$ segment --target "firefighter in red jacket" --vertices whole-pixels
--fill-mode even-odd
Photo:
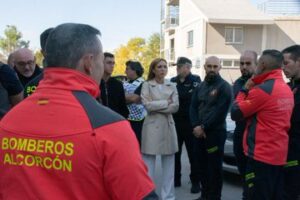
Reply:
[[[101,43],[98,37],[100,33],[97,29],[87,25],[70,23],[57,26],[51,33],[47,41],[46,52],[47,69],[44,74],[44,78],[40,83],[35,93],[17,106],[2,119],[0,126],[0,134],[1,146],[0,155],[1,159],[0,166],[0,199],[76,199],[127,200],[158,199],[154,191],[154,185],[148,176],[147,171],[140,154],[138,144],[128,122],[121,116],[99,104],[95,99],[99,94],[99,84],[103,71],[103,56]]]
[[[283,61],[283,55],[278,50],[265,50],[259,60],[258,66],[256,69],[256,76],[248,81],[243,89],[240,91],[232,108],[232,118],[235,120],[248,119],[243,142],[244,152],[248,158],[245,180],[248,186],[248,200],[265,200],[282,199],[283,191],[283,167],[286,163],[288,148],[288,131],[290,127],[290,121],[294,103],[293,94],[283,79],[281,69]]]

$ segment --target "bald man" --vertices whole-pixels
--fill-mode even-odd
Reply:
[[[24,87],[24,98],[26,98],[34,93],[36,89],[39,84],[39,83],[43,78],[43,73],[40,73],[39,75],[29,81]],[[40,38],[41,52],[45,58],[46,54],[45,50],[47,39],[54,28],[49,28],[47,29],[41,33]],[[46,66],[46,62],[44,58],[43,60],[43,64],[44,68]]]
[[[12,69],[14,66],[14,52],[13,52],[9,54],[7,61],[7,65],[9,65]]]
[[[202,190],[201,197],[198,199],[220,200],[223,182],[222,173],[222,166],[225,140],[226,138],[226,118],[232,99],[232,90],[230,85],[226,81],[222,79],[219,73],[221,66],[219,58],[213,56],[206,59],[204,67],[205,68],[206,76],[204,80],[195,91],[193,95],[190,110],[190,116],[194,134],[197,139],[198,137],[198,144],[196,145],[198,157],[197,155],[197,160],[201,173],[200,181],[202,185]]]
[[[243,141],[243,146],[244,152],[247,157],[247,162],[245,179],[247,186],[247,200],[279,200],[283,199],[283,190],[284,186],[283,179],[283,170],[286,163],[288,150],[288,131],[290,127],[290,121],[294,104],[294,98],[292,92],[283,79],[282,73],[283,57],[282,53],[276,50],[265,50],[259,60],[255,72],[255,77],[248,80],[244,87],[240,91],[232,107],[231,114],[232,118],[236,121],[247,120]]]
[[[15,69],[20,80],[23,86],[23,87],[31,80],[38,76],[42,71],[36,64],[34,55],[32,51],[26,48],[22,48],[15,51],[13,55],[14,61],[14,69]]]
[[[240,67],[241,77],[237,79],[234,83],[233,87],[234,97],[236,97],[239,92],[246,83],[253,75],[255,71],[255,69],[257,65],[257,53],[254,51],[246,50],[248,51],[243,52],[240,57]],[[242,177],[244,177],[246,168],[247,159],[245,155],[244,155],[242,142],[243,138],[243,134],[245,130],[246,125],[246,121],[244,120],[242,121],[236,121],[236,127],[234,133],[233,139],[234,149],[234,153],[236,158],[238,169]],[[242,200],[246,200],[246,187],[244,183],[243,196]]]

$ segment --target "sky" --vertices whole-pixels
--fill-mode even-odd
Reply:
[[[152,34],[156,32],[160,32],[160,5],[161,0],[6,0],[1,2],[0,36],[3,36],[3,32],[7,25],[14,25],[22,32],[24,40],[30,40],[30,48],[34,50],[39,49],[39,36],[41,32],[50,27],[54,27],[62,23],[72,22],[89,24],[100,30],[102,34],[101,40],[105,51],[111,51],[117,48],[122,44],[126,44],[129,39],[135,37],[140,37],[147,38]],[[264,0],[250,0],[255,5]]]

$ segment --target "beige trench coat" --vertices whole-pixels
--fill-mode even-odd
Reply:
[[[142,101],[146,109],[148,114],[145,119],[143,126],[142,133],[141,149],[142,153],[146,154],[155,155],[168,155],[176,153],[178,150],[177,136],[176,132],[175,125],[172,115],[172,113],[176,113],[179,107],[178,93],[175,84],[165,80],[164,84],[158,84],[155,80],[151,80],[143,83],[141,94]],[[168,99],[171,98],[174,103],[168,104]]]

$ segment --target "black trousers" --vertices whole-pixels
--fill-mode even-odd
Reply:
[[[140,148],[141,146],[141,136],[143,124],[144,120],[140,121],[133,121],[129,120],[129,121],[134,132],[139,143]]]
[[[246,170],[247,162],[247,158],[244,153],[243,148],[243,133],[235,132],[233,136],[233,147],[236,160],[238,169],[240,174],[244,180]],[[242,199],[245,200],[247,199],[246,194],[247,187],[245,181],[243,183],[243,192]]]
[[[300,139],[298,139],[290,138],[289,143],[289,149],[287,165],[284,168],[284,199],[287,200],[300,200]]]
[[[195,164],[195,150],[194,146],[195,146],[196,139],[193,134],[193,130],[191,126],[189,121],[181,120],[182,121],[177,120],[176,119],[175,124],[177,135],[179,150],[175,155],[175,182],[179,182],[181,178],[181,158],[183,143],[185,143],[190,164],[190,179],[192,183],[199,183],[199,170]]]
[[[225,129],[220,131],[214,131],[206,132],[207,138],[205,139],[198,139],[198,143],[197,147],[198,155],[197,164],[200,170],[200,181],[202,186],[202,190],[201,197],[208,200],[220,200],[222,191],[223,183],[223,169],[222,169],[224,150],[224,146],[226,138],[226,133]]]
[[[248,158],[245,178],[247,186],[247,196],[249,200],[285,200],[283,197],[284,177],[283,166],[277,166],[264,163]]]

